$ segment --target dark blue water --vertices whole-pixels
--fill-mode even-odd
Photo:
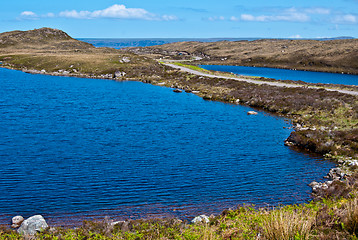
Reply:
[[[331,73],[317,72],[292,70],[271,68],[255,67],[238,66],[218,65],[201,65],[202,68],[209,70],[228,72],[231,72],[239,75],[254,76],[270,78],[281,80],[292,80],[301,81],[309,83],[339,84],[350,85],[358,85],[358,75],[354,75]]]
[[[199,97],[188,93],[175,93],[170,89],[137,82],[118,82],[106,80],[34,75],[0,68],[0,157],[1,161],[0,176],[0,222],[7,223],[13,215],[20,214],[26,217],[35,214],[43,214],[53,224],[68,220],[70,215],[74,220],[91,216],[103,217],[107,214],[116,219],[160,216],[191,217],[204,213],[220,213],[223,209],[245,203],[278,205],[308,201],[310,189],[307,184],[324,176],[334,164],[292,150],[282,144],[292,131],[282,128],[289,126],[285,120],[262,112],[256,116],[247,116],[250,108],[216,102],[205,101]]]

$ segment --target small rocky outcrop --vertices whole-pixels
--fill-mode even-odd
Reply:
[[[23,221],[19,229],[17,230],[19,234],[21,234],[27,236],[32,236],[39,232],[46,230],[49,227],[44,218],[40,215],[35,215]]]
[[[17,228],[21,226],[21,225],[24,220],[25,219],[21,216],[16,216],[12,218],[12,223],[11,227],[13,228]]]
[[[334,168],[332,169],[331,169],[325,178],[332,180],[342,180],[344,179],[346,174],[343,172],[341,168]]]
[[[209,223],[209,217],[205,215],[201,215],[196,217],[191,221],[193,224],[205,223]]]

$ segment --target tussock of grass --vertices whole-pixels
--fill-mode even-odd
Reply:
[[[299,211],[300,212],[293,211],[275,210],[270,212],[263,222],[263,235],[266,239],[271,240],[279,240],[305,239],[309,239],[311,230],[315,221],[314,216],[311,212],[307,212]]]

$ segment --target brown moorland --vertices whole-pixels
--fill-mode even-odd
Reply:
[[[185,57],[196,56],[204,58],[196,63],[203,64],[230,65],[267,67],[304,70],[358,74],[358,39],[332,40],[323,41],[317,40],[292,40],[262,39],[264,40],[246,41],[230,41],[208,42],[180,42],[144,48],[134,48],[129,50],[139,53],[144,53],[155,54],[159,56]]]

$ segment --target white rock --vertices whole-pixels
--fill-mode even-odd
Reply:
[[[44,218],[40,215],[35,215],[23,221],[19,229],[17,230],[19,234],[26,235],[34,235],[38,232],[40,232],[48,228],[49,227]]]
[[[248,110],[247,115],[258,115],[258,113],[254,111],[249,111]]]
[[[200,216],[195,217],[191,222],[195,224],[200,223],[209,223],[209,219],[208,216],[204,215],[200,215]]]

